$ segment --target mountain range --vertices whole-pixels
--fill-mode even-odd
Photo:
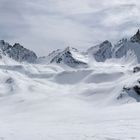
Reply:
[[[55,51],[54,51],[47,56],[39,57],[37,57],[36,53],[30,50],[25,48],[21,45],[19,43],[15,43],[13,46],[3,40],[0,41],[0,47],[1,57],[4,56],[6,56],[18,62],[40,63],[46,63],[44,64],[50,63],[63,64],[67,65],[71,67],[83,66],[87,66],[90,60],[91,56],[95,61],[100,62],[104,62],[107,60],[117,58],[122,58],[127,56],[128,54],[131,58],[130,54],[131,55],[136,58],[138,63],[140,62],[140,58],[139,54],[140,50],[140,31],[138,30],[136,34],[129,39],[125,38],[122,39],[115,44],[114,45],[109,41],[107,40],[98,45],[88,48],[85,52],[81,52],[79,51],[75,48],[67,47],[67,48],[63,50],[59,49]]]

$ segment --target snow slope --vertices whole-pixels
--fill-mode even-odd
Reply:
[[[9,140],[61,140],[117,140],[115,139],[123,140],[140,139],[139,131],[140,115],[139,104],[136,99],[123,91],[123,87],[126,86],[130,87],[139,79],[140,73],[133,73],[133,68],[134,66],[118,64],[113,64],[109,62],[102,63],[93,63],[90,68],[72,69],[67,70],[65,67],[61,67],[57,65],[27,64],[0,65],[0,106],[0,139]],[[125,96],[121,96],[122,92]]]

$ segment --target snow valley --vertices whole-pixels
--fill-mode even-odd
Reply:
[[[54,51],[47,56],[39,57],[32,51],[25,48],[18,43],[11,45],[3,40],[0,41],[0,112],[0,139],[3,140],[135,140],[140,140],[139,130],[140,132],[140,111],[139,107],[140,95],[140,33],[138,29],[137,33],[128,39],[122,39],[115,44],[113,44],[107,40],[98,45],[92,47],[83,52],[79,51],[75,48],[68,47],[63,50],[59,49]]]

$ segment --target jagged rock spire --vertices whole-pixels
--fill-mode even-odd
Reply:
[[[135,35],[130,38],[131,43],[132,42],[135,42],[140,43],[140,31],[139,28]]]
[[[139,28],[136,34],[136,35],[140,35],[140,31]]]

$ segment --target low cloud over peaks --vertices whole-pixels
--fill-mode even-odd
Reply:
[[[70,0],[39,0],[26,0],[22,1],[16,0],[0,0],[0,35],[0,39],[2,39],[13,42],[19,42],[28,48],[32,49],[42,56],[48,54],[48,51],[53,50],[59,48],[63,48],[69,45],[74,47],[75,46],[83,49],[94,45],[99,42],[107,39],[113,41],[119,39],[125,35],[129,36],[139,28],[140,18],[139,19],[140,7],[140,2],[137,0],[115,0],[110,2],[106,0]]]

